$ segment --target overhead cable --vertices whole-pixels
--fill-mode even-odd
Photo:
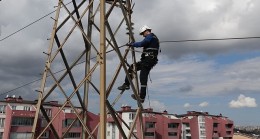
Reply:
[[[260,37],[235,37],[233,38],[226,38],[210,39],[195,39],[179,40],[164,41],[160,41],[160,43],[169,43],[174,42],[172,43],[187,42],[202,41],[213,41],[228,40],[238,40],[242,39],[240,40],[249,39],[260,39]],[[40,79],[37,79],[28,83],[25,84],[18,87],[5,92],[0,94],[0,96],[16,90],[25,86],[29,85],[42,79],[43,78],[38,78]],[[56,72],[55,73],[55,74],[65,70],[66,69],[61,69],[63,70],[60,70]],[[85,61],[78,63],[77,65],[84,63]],[[115,50],[111,50],[109,51],[105,52],[108,53],[113,51]],[[124,45],[119,47],[119,48],[124,47],[122,46],[126,46]],[[94,57],[90,59],[96,58],[97,57]]]
[[[36,82],[41,80],[43,78],[40,78],[36,79],[32,81],[27,83],[15,88],[5,92],[1,93],[0,96],[1,96],[14,91],[21,88]],[[62,69],[53,73],[56,74],[61,72],[67,69]],[[78,63],[75,65],[79,65],[85,63],[85,61],[83,61]],[[109,53],[115,50],[110,50],[105,53]],[[91,60],[97,57],[97,56],[93,57],[89,59]],[[119,47],[117,48],[120,48],[125,46],[127,45],[123,45]],[[46,76],[49,77],[49,76],[50,75]]]
[[[228,40],[233,40],[248,39],[260,39],[260,37],[236,37],[234,38],[223,38],[209,39],[194,39],[180,40],[176,40],[164,41],[160,41],[160,43],[164,43],[175,42],[187,42],[202,41],[213,41]]]
[[[53,11],[43,16],[29,24],[14,32],[1,39],[0,40],[1,41],[3,41],[8,38],[16,34],[21,31],[34,24],[45,18],[50,15],[54,13],[56,10]],[[67,5],[71,3],[70,1],[69,3],[65,4]]]

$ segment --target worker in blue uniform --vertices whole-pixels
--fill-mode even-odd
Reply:
[[[142,52],[140,61],[135,64],[137,65],[135,65],[138,72],[140,69],[140,80],[141,86],[140,93],[139,97],[142,103],[144,102],[146,95],[147,86],[148,76],[151,69],[157,64],[158,60],[157,55],[158,57],[159,47],[159,40],[155,34],[150,31],[152,30],[149,26],[145,25],[140,28],[140,32],[139,33],[145,38],[141,41],[128,44],[130,46],[137,47],[143,47],[143,52]],[[127,77],[125,77],[125,83],[121,86],[118,87],[119,90],[126,90],[130,89],[129,85],[130,85],[129,81]],[[132,78],[133,67],[133,63],[128,70],[130,77]],[[133,94],[132,93],[132,98],[136,100],[137,99],[135,95]]]

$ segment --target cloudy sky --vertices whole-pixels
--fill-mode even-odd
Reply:
[[[259,117],[260,113],[259,105],[260,97],[260,39],[247,39],[204,41],[172,42],[168,41],[234,38],[260,37],[260,32],[259,28],[260,22],[260,0],[164,0],[159,2],[155,0],[134,0],[135,4],[133,11],[132,19],[135,28],[134,32],[136,41],[142,40],[142,36],[138,36],[138,28],[144,24],[150,26],[152,30],[160,39],[161,52],[159,58],[159,62],[153,69],[150,74],[151,80],[148,84],[148,96],[144,105],[146,107],[152,107],[157,111],[161,111],[166,110],[171,113],[179,114],[183,114],[187,111],[205,111],[216,115],[221,114],[228,117],[234,121],[236,125],[260,125]],[[38,94],[34,91],[40,88],[41,73],[43,72],[46,56],[43,52],[48,50],[50,35],[54,20],[50,18],[55,16],[54,12],[57,2],[49,0],[20,0],[19,3],[15,0],[1,0],[0,5],[0,98],[2,99],[7,95],[19,95],[27,99],[37,99]],[[122,97],[117,105],[118,109],[121,105],[130,105],[136,108],[136,103],[130,99],[131,91],[127,91]],[[118,58],[112,54],[108,56],[108,62],[107,73],[109,74],[117,64]],[[122,71],[111,94],[112,97],[118,93],[116,86],[121,84],[125,74]],[[69,49],[68,58],[73,57],[73,52],[78,52],[83,51],[80,49]],[[76,41],[82,39],[80,35],[71,40],[68,44],[75,45],[72,40]],[[92,110],[97,102],[95,98],[89,103],[93,103]],[[110,22],[122,20],[114,16]],[[63,67],[57,64],[53,66],[58,70]],[[125,43],[123,39],[118,41],[123,45]],[[120,15],[120,9],[116,14]],[[139,60],[140,55],[136,54]],[[125,47],[120,49],[124,51]]]

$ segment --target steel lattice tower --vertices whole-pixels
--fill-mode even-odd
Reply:
[[[116,112],[113,107],[124,91],[120,92],[113,102],[109,102],[108,98],[120,71],[124,70],[129,80],[130,76],[127,70],[129,65],[126,61],[128,55],[131,57],[133,62],[136,62],[134,49],[130,47],[122,53],[119,48],[124,46],[124,42],[134,42],[133,27],[131,20],[131,16],[134,5],[132,0],[92,0],[88,1],[84,0],[77,2],[73,0],[68,1],[58,0],[58,4],[55,15],[53,28],[49,42],[48,51],[45,53],[47,57],[42,77],[41,85],[38,91],[39,95],[36,107],[36,113],[32,130],[33,139],[41,137],[45,130],[51,129],[54,134],[55,138],[63,138],[69,131],[75,121],[79,121],[82,128],[82,138],[93,138],[93,133],[86,124],[88,120],[87,113],[89,109],[89,91],[95,92],[99,97],[100,107],[100,122],[94,130],[98,130],[100,139],[106,139],[106,125],[107,113],[110,113],[119,130],[122,137],[125,138],[137,137],[132,133],[138,119],[142,124],[142,104],[137,100],[138,107],[132,128],[125,124]],[[64,133],[60,136],[54,127],[53,122],[66,105],[73,109],[77,118],[71,124]],[[112,78],[108,79],[106,74],[106,58],[109,52],[114,53],[119,59],[118,65],[114,69]],[[62,101],[60,109],[50,119],[43,104],[49,99]],[[137,74],[138,73],[134,72],[133,79],[130,83],[132,89],[135,95],[139,94]],[[40,114],[47,120],[47,126],[41,131],[36,131],[39,122],[38,121]],[[120,122],[126,126],[130,132],[126,135]],[[120,33],[124,32],[129,31],[124,39]],[[79,106],[82,111],[76,111]],[[63,70],[56,72],[57,70],[63,68]],[[99,78],[99,81],[93,80]],[[143,131],[142,125],[140,129]]]

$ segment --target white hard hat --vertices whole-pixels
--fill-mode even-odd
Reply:
[[[140,28],[139,33],[141,36],[143,32],[147,30],[152,30],[149,26],[145,25],[144,25]]]

